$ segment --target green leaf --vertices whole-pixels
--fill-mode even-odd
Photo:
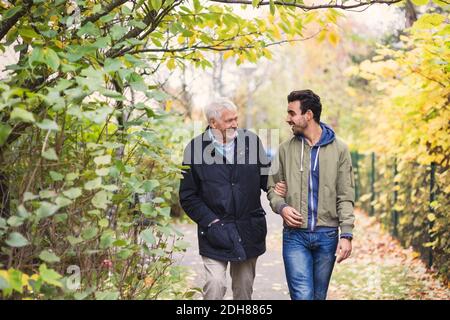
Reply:
[[[30,217],[30,214],[22,204],[17,207],[17,209],[18,215],[22,218],[26,219]]]
[[[415,5],[420,6],[428,4],[428,2],[431,0],[412,0],[412,1]]]
[[[134,72],[127,78],[132,89],[137,91],[141,91],[143,92],[147,90],[148,89],[146,84],[145,83],[143,77],[138,74]]]
[[[98,228],[96,227],[90,227],[86,229],[85,229],[82,234],[83,239],[88,240],[92,239],[93,238],[97,235],[98,231]]]
[[[34,47],[32,52],[29,58],[29,63],[31,67],[38,63],[45,63],[45,59],[44,50],[40,47]]]
[[[63,175],[59,173],[54,171],[50,171],[49,173],[53,181],[62,181],[64,179],[64,175]]]
[[[144,182],[142,186],[145,191],[146,192],[150,192],[154,190],[154,188],[158,187],[160,184],[158,180],[148,180]]]
[[[9,246],[14,247],[21,247],[25,246],[29,244],[28,240],[21,234],[17,232],[14,232],[10,234],[7,240],[5,241]]]
[[[194,0],[193,3],[194,3],[194,7],[195,13],[199,13],[202,9],[202,5],[200,4],[200,0]]]
[[[42,260],[46,262],[51,263],[60,262],[60,258],[52,252],[51,252],[47,250],[44,250],[40,253],[39,258]]]
[[[113,243],[114,246],[118,247],[122,246],[126,246],[127,244],[127,242],[126,241],[122,239],[117,239],[119,240],[115,240]]]
[[[95,172],[98,176],[107,176],[109,174],[110,170],[110,168],[99,168],[101,169],[96,169]]]
[[[62,278],[62,276],[52,269],[48,269],[46,265],[42,263],[39,269],[40,276],[44,282],[58,287],[62,287],[62,283],[58,280]]]
[[[127,28],[116,24],[110,29],[110,33],[112,37],[114,40],[118,40],[122,38],[126,33],[127,32]]]
[[[5,229],[7,228],[6,221],[4,218],[0,218],[0,229]]]
[[[77,35],[81,37],[82,36],[85,34],[90,35],[96,37],[101,36],[100,30],[99,29],[96,25],[89,21],[88,23],[87,23],[82,27],[78,30]]]
[[[23,286],[22,279],[23,273],[18,270],[16,270],[12,269],[14,270],[9,270],[9,283],[12,288],[13,289],[20,293],[24,292],[23,291]]]
[[[50,148],[43,152],[42,153],[42,157],[48,160],[52,160],[57,161],[58,159],[57,155],[54,149],[55,148]]]
[[[106,191],[102,190],[98,192],[97,192],[91,201],[92,204],[97,208],[101,209],[105,209],[107,208],[107,204],[111,201],[108,200],[108,194]]]
[[[22,27],[21,29],[20,27],[18,31],[21,36],[25,38],[30,38],[30,39],[34,38],[38,38],[41,36],[35,32],[35,30],[30,27]]]
[[[61,208],[69,205],[73,203],[73,200],[71,200],[61,195],[54,200],[55,204]]]
[[[132,254],[133,256],[133,251],[128,249],[124,249],[120,251],[119,251],[117,255],[117,257],[120,259],[124,259],[122,260],[128,259]]]
[[[115,291],[106,291],[102,292],[96,292],[95,295],[96,300],[117,300],[119,297],[119,292]]]
[[[72,236],[67,236],[67,238],[66,238],[72,246],[73,246],[84,241],[82,238],[78,237],[79,238]]]
[[[36,210],[36,214],[39,219],[44,218],[51,216],[57,212],[60,207],[51,203],[43,201],[44,202],[40,202],[40,207]]]
[[[153,234],[153,233],[152,229],[147,229],[143,231],[140,234],[141,239],[145,241],[148,246],[150,247],[156,243],[156,240]]]
[[[44,130],[50,130],[59,131],[59,129],[58,125],[55,121],[47,119],[44,119],[42,122],[38,123],[35,124],[40,128]]]
[[[270,7],[270,11],[271,15],[274,15],[275,13],[275,7],[274,0],[270,0],[270,5],[269,3]]]
[[[4,145],[7,140],[8,137],[12,130],[11,126],[7,124],[0,124],[0,147]]]
[[[111,232],[106,232],[101,236],[100,241],[100,248],[102,249],[106,249],[112,246],[114,240],[113,236]]]
[[[60,64],[60,60],[58,56],[55,51],[50,48],[46,48],[44,52],[44,55],[46,63],[49,67],[55,71],[57,70]]]
[[[118,59],[114,59],[108,58],[105,60],[104,67],[104,71],[107,72],[114,72],[119,70],[122,68],[122,64],[120,60]]]
[[[66,181],[71,181],[76,180],[79,176],[80,175],[76,172],[71,172],[73,173],[68,173],[66,176]]]
[[[39,192],[39,196],[41,199],[45,199],[52,198],[56,196],[56,192],[53,190],[43,190]]]
[[[67,197],[71,199],[75,199],[81,196],[82,192],[81,188],[71,188],[62,192]]]
[[[4,21],[12,17],[18,12],[22,9],[22,5],[16,5],[18,6],[13,6],[13,7],[7,10],[2,13],[2,21]]]
[[[18,227],[23,224],[24,220],[24,218],[14,215],[10,217],[9,217],[7,221],[8,224],[12,227]]]
[[[170,207],[166,207],[162,208],[157,208],[157,210],[160,214],[161,215],[165,217],[170,217]]]
[[[118,190],[120,188],[116,185],[102,185],[102,189],[113,192]]]
[[[35,119],[32,113],[24,109],[17,107],[13,109],[13,110],[11,113],[10,118],[15,120],[19,120],[25,122],[31,122],[31,123],[35,122]]]
[[[91,190],[99,188],[102,186],[102,179],[103,178],[99,177],[85,183],[84,188],[87,190]]]
[[[157,212],[154,208],[154,207],[155,206],[150,203],[142,203],[140,206],[142,213],[147,217],[155,217],[157,216]]]
[[[261,0],[252,0],[252,5],[255,9],[256,8]]]
[[[162,0],[151,0],[151,4],[153,9],[156,11],[157,11],[161,8],[162,2]]]
[[[110,164],[111,160],[111,155],[106,155],[102,156],[99,156],[94,158],[94,163],[95,161],[96,165],[105,165]]]
[[[68,215],[66,214],[55,214],[54,219],[55,223],[59,223],[67,221],[68,217]]]
[[[98,224],[99,226],[104,228],[108,226],[109,224],[109,220],[105,218],[104,218],[100,220],[99,220]]]
[[[23,196],[23,202],[29,201],[32,200],[39,198],[40,197],[29,192],[25,192]]]
[[[8,281],[0,275],[0,291],[4,291],[2,292],[5,293],[5,289],[11,288],[10,287],[10,285]]]

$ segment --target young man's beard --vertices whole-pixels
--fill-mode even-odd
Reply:
[[[302,134],[304,131],[306,127],[307,126],[303,126],[299,124],[295,125],[297,124],[290,124],[291,128],[292,131],[294,135],[298,134]]]

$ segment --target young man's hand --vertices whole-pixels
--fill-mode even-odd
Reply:
[[[301,214],[295,209],[293,207],[287,206],[285,207],[284,207],[281,213],[281,215],[287,226],[294,228],[300,228],[303,223],[303,218]]]
[[[336,253],[337,259],[337,263],[339,263],[350,257],[352,249],[352,245],[350,240],[343,238],[342,237],[339,241],[339,242]]]
[[[277,183],[276,184],[274,190],[275,193],[280,196],[284,198],[286,197],[287,191],[287,185],[285,181],[281,181]]]

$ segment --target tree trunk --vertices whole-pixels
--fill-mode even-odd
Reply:
[[[405,11],[406,23],[405,27],[408,28],[412,26],[413,24],[417,19],[417,13],[415,9],[414,4],[409,0],[407,0],[405,6]]]

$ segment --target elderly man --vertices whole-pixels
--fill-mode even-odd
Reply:
[[[250,300],[252,295],[257,257],[265,252],[265,238],[267,232],[265,214],[260,202],[261,189],[266,190],[268,169],[270,164],[259,138],[248,130],[238,129],[237,108],[230,100],[220,99],[206,107],[206,117],[209,125],[203,133],[192,140],[185,149],[183,164],[189,168],[183,173],[179,192],[180,202],[187,215],[198,224],[199,253],[202,257],[206,274],[206,282],[203,289],[204,300],[219,300],[224,298],[226,291],[226,271],[229,262],[232,281],[233,299],[238,300]]]

